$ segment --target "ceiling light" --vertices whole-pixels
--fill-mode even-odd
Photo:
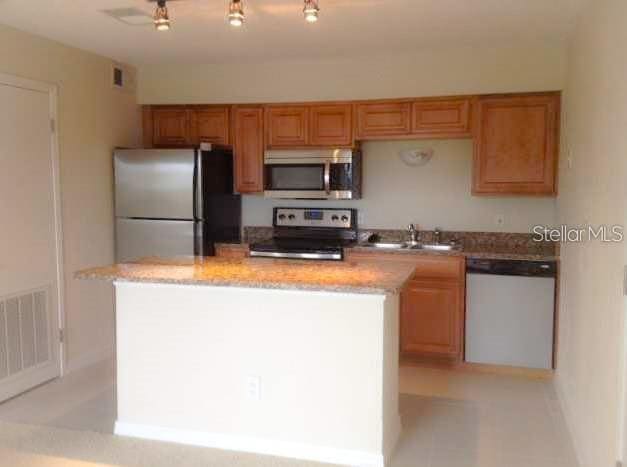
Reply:
[[[245,19],[243,5],[241,0],[231,0],[228,17],[229,22],[232,26],[239,27],[243,25]]]
[[[158,0],[158,5],[155,11],[154,18],[154,25],[158,31],[168,31],[170,28],[170,21],[166,4],[166,0]]]
[[[303,11],[305,20],[308,22],[313,23],[318,20],[319,10],[320,10],[318,5],[317,0],[304,0],[304,7]]]

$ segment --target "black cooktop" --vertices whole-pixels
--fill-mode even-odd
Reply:
[[[343,248],[356,243],[353,241],[338,239],[313,239],[291,238],[275,238],[255,243],[251,245],[251,250],[273,252],[283,252],[298,253],[303,252],[310,253],[341,252]]]

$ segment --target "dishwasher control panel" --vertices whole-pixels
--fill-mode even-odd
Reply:
[[[468,258],[466,264],[466,272],[472,274],[483,274],[513,276],[538,277],[556,277],[557,273],[557,263],[554,261],[539,261],[517,260],[487,259],[475,258]]]

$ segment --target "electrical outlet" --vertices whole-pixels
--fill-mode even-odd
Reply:
[[[249,375],[246,380],[246,391],[249,398],[253,400],[259,401],[261,398],[261,379],[259,376]]]
[[[501,227],[503,227],[505,224],[505,216],[502,214],[500,214],[495,217],[495,222],[496,226]]]
[[[574,165],[574,161],[573,154],[571,150],[568,150],[567,153],[567,165],[568,169],[572,169]]]

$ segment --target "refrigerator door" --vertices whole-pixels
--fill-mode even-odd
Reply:
[[[196,154],[194,150],[116,150],[114,157],[115,181],[115,200],[116,218],[179,219],[190,220],[194,219],[194,198]]]
[[[116,222],[116,262],[126,262],[149,256],[169,257],[176,256],[193,256],[200,247],[195,245],[202,237],[202,233],[198,232],[198,223],[191,221],[128,219],[118,218]]]

